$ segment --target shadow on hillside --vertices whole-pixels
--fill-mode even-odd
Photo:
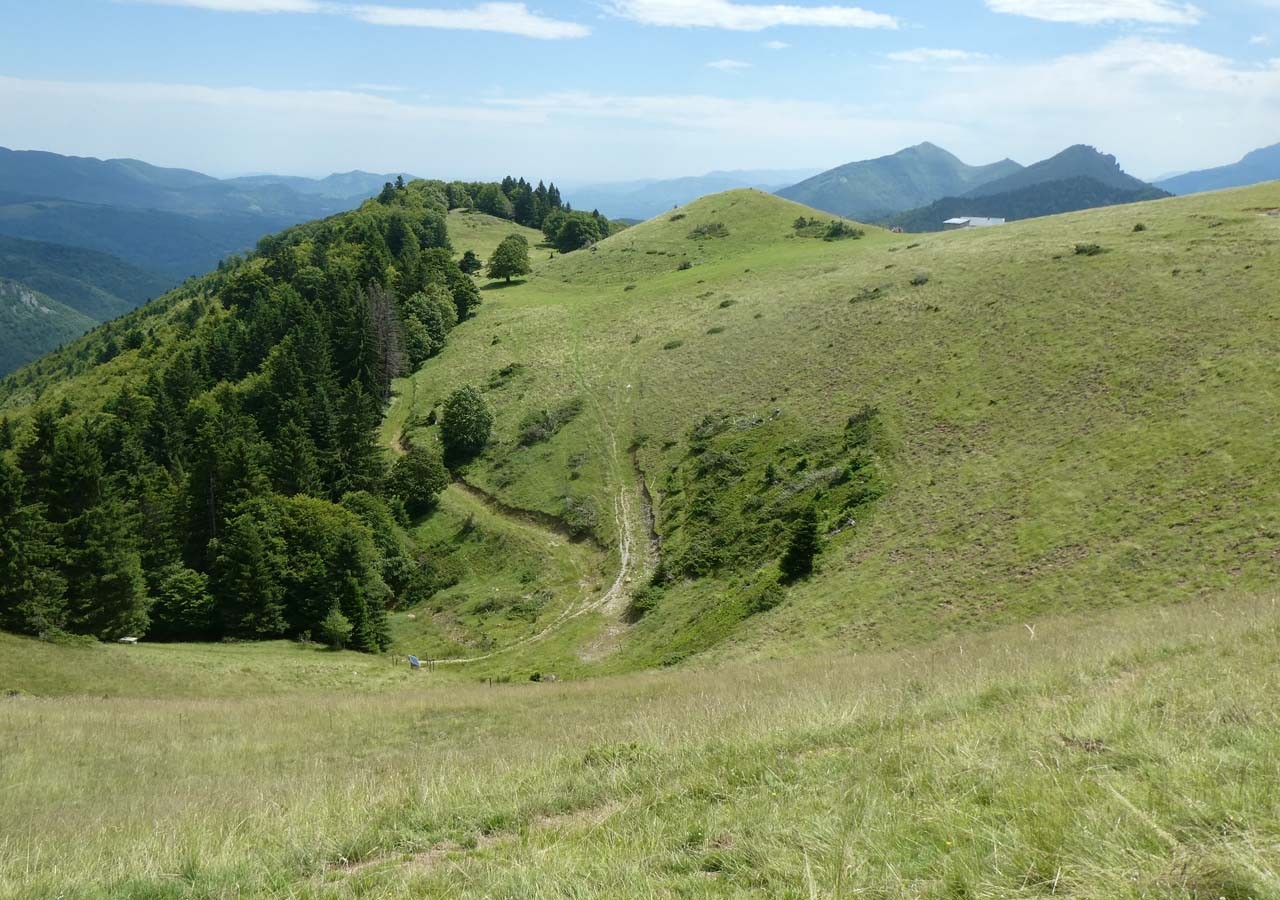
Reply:
[[[490,282],[481,286],[479,290],[486,291],[499,290],[516,287],[526,283],[526,279],[516,279],[510,282],[500,281]]]

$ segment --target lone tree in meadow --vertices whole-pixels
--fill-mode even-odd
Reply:
[[[816,509],[811,505],[801,514],[780,564],[781,572],[787,581],[795,581],[806,577],[812,573],[814,560],[820,550]]]
[[[480,272],[483,267],[483,263],[473,250],[466,250],[458,264],[462,272],[468,275],[474,275]]]
[[[531,270],[528,241],[520,235],[510,235],[501,242],[489,260],[487,274],[492,279],[502,278],[509,284],[513,277],[528,274]]]
[[[441,436],[449,462],[465,462],[482,452],[490,438],[494,418],[479,390],[472,386],[468,385],[454,391],[446,401],[441,419]]]

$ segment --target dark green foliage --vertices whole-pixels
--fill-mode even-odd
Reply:
[[[31,634],[44,634],[60,630],[65,623],[65,583],[56,570],[57,550],[57,532],[44,518],[40,507],[23,503],[23,475],[0,453],[0,628]]]
[[[341,609],[335,606],[321,622],[319,626],[319,634],[324,643],[336,650],[342,650],[354,632],[354,627],[350,620],[342,613]]]
[[[688,236],[691,239],[698,240],[712,238],[721,238],[729,236],[729,229],[721,222],[713,222],[700,225],[691,230]]]
[[[818,520],[816,507],[810,505],[802,512],[791,533],[790,539],[779,565],[783,577],[788,581],[795,581],[806,577],[812,573],[814,561],[821,549],[818,531]]]
[[[793,229],[799,237],[821,238],[828,241],[833,241],[847,239],[859,239],[865,235],[865,231],[852,225],[846,221],[840,219],[827,221],[817,218],[807,218],[802,216],[797,218],[793,224]]]
[[[531,412],[524,417],[520,424],[519,445],[529,446],[549,440],[562,428],[580,413],[584,405],[582,399],[575,397],[553,410],[539,410]]]
[[[559,210],[548,217],[543,224],[544,233],[555,248],[562,253],[569,253],[591,245],[609,236],[616,227],[598,212],[589,213],[563,210]]]
[[[473,313],[480,299],[474,283],[454,262],[446,240],[444,184],[417,182],[392,188],[354,212],[265,237],[253,257],[228,259],[218,271],[110,324],[0,383],[0,402],[19,394],[36,407],[19,434],[4,432],[16,447],[6,535],[22,535],[23,553],[8,553],[2,627],[33,631],[71,630],[107,638],[146,630],[149,605],[156,638],[284,637],[315,629],[335,604],[352,623],[351,647],[371,651],[386,645],[386,604],[430,593],[439,564],[413,557],[386,500],[418,510],[444,485],[439,462],[406,479],[411,460],[390,483],[376,433],[392,378],[441,348],[458,321]],[[85,406],[39,404],[43,391],[123,353],[136,354],[127,362],[131,386],[101,400],[71,395]]]
[[[489,441],[493,424],[493,417],[483,396],[475,387],[468,385],[454,391],[446,401],[441,419],[441,436],[448,460],[452,463],[467,461],[481,453]]]
[[[950,197],[882,221],[885,226],[897,226],[914,233],[943,231],[947,219],[966,216],[997,217],[1013,221],[1086,209],[1158,199],[1169,196],[1163,191],[1147,186],[1134,189],[1109,185],[1089,177],[1072,177],[1067,179],[1038,183],[994,195]]]
[[[666,579],[697,578],[717,573],[750,572],[773,563],[790,540],[794,526],[809,508],[845,527],[884,492],[879,459],[882,427],[877,411],[867,407],[853,416],[843,434],[821,434],[797,439],[804,431],[784,418],[707,416],[688,435],[688,455],[673,471],[663,491],[663,568]]]
[[[1133,233],[1141,233],[1147,231],[1147,226],[1143,223],[1136,223],[1133,229]]]
[[[209,580],[205,575],[175,563],[156,570],[149,579],[149,589],[153,601],[150,611],[150,626],[147,633],[150,638],[160,640],[210,639],[218,633],[213,599],[209,592]]]
[[[449,474],[438,452],[416,446],[411,447],[393,464],[388,481],[388,489],[392,495],[400,499],[409,513],[416,516],[422,515],[434,508],[439,495],[449,485]]]
[[[1074,250],[1075,255],[1092,256],[1100,255],[1105,252],[1103,247],[1095,243],[1076,243]]]
[[[911,278],[910,282],[911,286],[920,287],[927,285],[930,280],[930,276],[925,273],[918,273]]]
[[[479,273],[483,267],[483,261],[471,250],[466,250],[458,264],[461,271],[468,275],[474,275]]]
[[[510,235],[501,242],[489,260],[487,274],[490,279],[504,279],[508,284],[515,277],[531,272],[528,242],[520,235]]]
[[[572,534],[575,538],[583,538],[597,536],[600,523],[598,509],[593,499],[589,496],[578,497],[567,493],[563,498],[563,507],[562,518]]]

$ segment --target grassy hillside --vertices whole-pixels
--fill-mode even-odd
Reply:
[[[1273,696],[1280,687],[1280,634],[1274,597],[1261,596],[1094,618],[1051,619],[893,654],[868,654],[553,684],[475,684],[443,669],[419,674],[374,658],[276,644],[221,647],[62,647],[0,636],[0,777],[1,897],[604,897],[969,898],[1268,898],[1280,894],[1279,727]]]
[[[52,349],[81,335],[96,324],[93,320],[19,282],[0,278],[0,376],[32,361]]]
[[[882,158],[851,163],[825,172],[777,192],[781,196],[833,214],[869,221],[926,205],[940,198],[961,194],[977,186],[1015,173],[1022,168],[1010,159],[985,166],[969,166],[942,148],[925,143]]]
[[[521,234],[533,247],[545,241],[542,232],[519,225],[509,220],[498,218],[481,212],[456,209],[449,212],[448,222],[450,239],[454,247],[455,256],[460,258],[465,251],[471,250],[482,260],[487,261],[493,251],[504,238],[512,234]]]
[[[1280,231],[1280,192],[1273,186],[1202,198],[1113,208],[1012,225],[992,232],[938,235],[923,241],[872,230],[861,240],[833,242],[796,237],[791,223],[805,209],[753,191],[717,195],[623,233],[587,251],[540,262],[526,283],[488,292],[478,319],[413,379],[414,399],[394,413],[419,438],[430,440],[429,413],[458,383],[482,384],[496,413],[499,441],[465,476],[511,505],[562,517],[570,506],[594,508],[601,540],[615,544],[621,530],[644,542],[632,448],[654,500],[660,540],[689,545],[676,476],[690,464],[690,433],[708,415],[732,422],[777,421],[783,437],[726,448],[742,476],[761,486],[770,461],[782,472],[780,490],[823,491],[804,470],[865,406],[878,409],[884,494],[851,528],[838,509],[824,509],[825,550],[815,578],[791,588],[771,611],[754,612],[747,601],[770,567],[730,566],[666,584],[648,614],[616,635],[597,665],[617,669],[674,661],[713,648],[714,656],[885,646],[1055,611],[1180,600],[1233,588],[1265,589],[1276,582],[1275,536],[1280,530],[1270,432],[1277,418],[1274,320],[1280,263],[1270,249]],[[520,422],[531,413],[577,402],[583,409],[547,442],[521,447]],[[719,222],[727,237],[691,239],[697,226]],[[1101,254],[1077,255],[1076,244],[1098,244]],[[617,512],[626,499],[633,514],[625,523]],[[737,518],[756,516],[744,498]]]

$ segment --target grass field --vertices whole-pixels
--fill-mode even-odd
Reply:
[[[280,644],[220,647],[59,647],[0,636],[0,689],[22,692],[0,701],[0,897],[669,897],[1269,898],[1280,896],[1280,740],[1280,611],[1273,596],[1218,598],[1185,606],[1049,619],[896,652],[811,658],[556,683],[480,685],[453,672],[412,675],[387,661]]]
[[[776,610],[745,618],[735,604],[745,574],[723,573],[670,586],[657,608],[592,659],[593,671],[624,671],[700,655],[719,660],[831,650],[887,648],[1041,615],[1272,589],[1280,572],[1280,511],[1274,436],[1280,425],[1280,293],[1278,185],[1078,213],[977,232],[905,237],[870,228],[862,240],[832,242],[793,236],[792,220],[810,210],[755,191],[711,196],[577,253],[536,262],[525,282],[487,291],[479,317],[456,332],[447,350],[401,386],[393,427],[430,440],[424,416],[462,382],[483,386],[497,416],[496,443],[465,477],[512,506],[562,516],[567,496],[594,504],[604,544],[641,531],[631,449],[648,481],[664,541],[674,539],[670,475],[686,456],[690,429],[707,414],[783,419],[797,449],[838,431],[851,413],[871,404],[886,424],[886,494],[856,526],[830,535],[817,577],[791,589]],[[525,448],[516,440],[524,416],[577,401],[585,409],[548,442]],[[723,223],[727,236],[696,240],[690,232],[708,223]],[[628,522],[608,513],[630,497]],[[1076,254],[1076,244],[1099,244],[1098,255]]]

